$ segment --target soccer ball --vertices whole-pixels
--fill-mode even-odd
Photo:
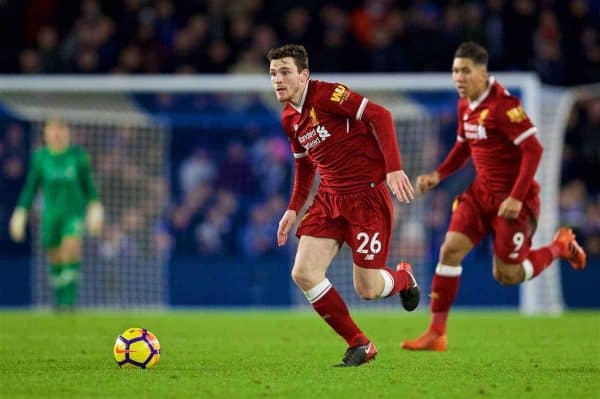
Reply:
[[[160,356],[160,345],[157,337],[147,330],[142,328],[129,328],[117,337],[113,350],[114,357],[118,365],[122,368],[151,368],[155,367],[159,360]]]

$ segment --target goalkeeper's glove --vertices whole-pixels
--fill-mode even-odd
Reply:
[[[25,229],[27,218],[27,210],[21,207],[17,207],[12,214],[9,227],[10,233],[11,238],[16,242],[22,242],[24,238],[25,234]]]
[[[88,231],[91,235],[98,235],[101,233],[104,219],[104,208],[100,202],[95,201],[90,203],[87,207],[86,219],[86,223]]]

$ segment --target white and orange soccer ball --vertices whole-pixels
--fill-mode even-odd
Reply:
[[[114,357],[118,365],[122,368],[152,368],[156,366],[160,357],[160,344],[156,336],[147,330],[142,328],[129,328],[119,335],[116,340],[113,350]]]

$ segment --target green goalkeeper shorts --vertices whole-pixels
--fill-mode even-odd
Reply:
[[[50,219],[42,221],[41,232],[42,243],[45,248],[55,248],[60,246],[64,238],[69,237],[74,237],[79,238],[83,235],[84,229],[83,216],[69,216],[67,217]]]

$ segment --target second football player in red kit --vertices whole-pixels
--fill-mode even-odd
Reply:
[[[540,205],[539,186],[534,178],[543,150],[536,136],[537,130],[523,109],[518,98],[511,95],[503,86],[487,73],[488,54],[484,48],[472,42],[465,42],[456,50],[452,68],[452,77],[460,97],[457,109],[458,127],[456,143],[447,157],[435,171],[418,177],[416,185],[419,191],[425,192],[437,186],[440,181],[459,169],[472,157],[477,176],[471,186],[455,200],[450,225],[440,252],[440,258],[432,281],[431,304],[431,322],[429,328],[417,339],[403,342],[401,347],[411,350],[430,350],[443,351],[447,349],[446,326],[449,310],[457,294],[464,256],[490,232],[494,234],[493,276],[502,285],[513,285],[534,278],[545,270],[558,257],[568,260],[575,269],[584,269],[586,260],[585,253],[576,241],[572,229],[560,228],[550,245],[531,250],[532,238],[536,228]]]

